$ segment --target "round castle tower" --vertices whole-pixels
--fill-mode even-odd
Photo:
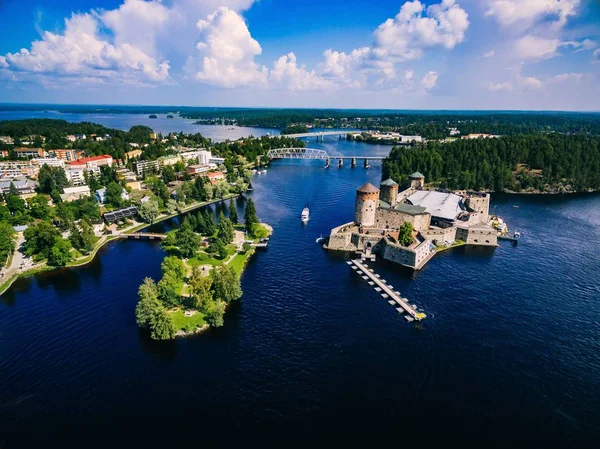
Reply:
[[[380,199],[386,203],[391,207],[395,207],[397,203],[398,193],[398,184],[390,178],[381,183],[381,192]]]
[[[355,223],[359,226],[373,226],[375,222],[376,211],[379,204],[379,189],[371,184],[367,183],[358,189],[357,188],[355,207]]]
[[[409,178],[411,182],[411,188],[418,189],[420,189],[424,187],[425,183],[425,177],[421,173],[417,171],[409,176]]]

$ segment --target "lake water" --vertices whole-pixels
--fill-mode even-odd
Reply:
[[[276,228],[268,250],[255,254],[242,277],[243,297],[228,310],[223,327],[195,337],[164,343],[152,342],[135,327],[136,290],[145,276],[158,277],[164,252],[154,242],[120,241],[105,247],[90,265],[20,279],[0,301],[0,443],[3,447],[86,446],[91,444],[241,447],[259,439],[264,447],[367,447],[417,443],[422,447],[454,445],[485,447],[596,447],[600,431],[600,196],[493,196],[492,209],[523,235],[517,248],[503,242],[497,249],[463,247],[438,255],[419,273],[382,261],[373,265],[378,273],[428,315],[421,325],[410,324],[345,264],[346,255],[327,253],[314,242],[317,237],[352,219],[355,189],[365,181],[380,182],[381,164],[373,161],[372,168],[322,169],[322,161],[275,161],[266,175],[256,176],[252,195],[260,218]],[[310,141],[309,147],[326,149],[330,154],[385,155],[391,147],[325,139],[325,143]],[[298,218],[305,204],[310,203],[311,221],[304,227]],[[177,226],[177,220],[156,226],[157,230]],[[245,199],[236,201],[242,217]]]
[[[127,131],[134,125],[144,125],[152,128],[155,132],[166,134],[172,132],[199,133],[216,141],[234,140],[251,135],[258,137],[268,134],[279,135],[280,131],[276,129],[239,127],[240,126],[201,125],[195,124],[195,120],[182,118],[176,115],[172,119],[167,118],[167,114],[157,114],[157,119],[150,119],[148,114],[132,114],[128,113],[114,114],[108,112],[92,113],[77,113],[53,111],[5,110],[0,110],[0,121],[6,120],[39,119],[52,119],[65,120],[71,122],[90,122],[99,124],[109,128]]]

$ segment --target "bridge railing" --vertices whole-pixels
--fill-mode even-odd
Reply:
[[[329,157],[325,150],[321,150],[306,148],[282,148],[280,149],[274,149],[268,151],[267,156],[270,159],[328,159]]]

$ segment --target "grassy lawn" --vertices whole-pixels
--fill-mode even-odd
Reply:
[[[252,251],[249,251],[245,254],[237,254],[229,264],[230,267],[233,267],[236,272],[236,273],[241,274],[242,271],[244,267],[245,263],[248,258],[252,253]]]
[[[177,331],[182,330],[187,332],[192,331],[206,324],[203,313],[198,312],[192,316],[186,317],[182,309],[178,309],[172,312],[169,312],[173,320],[174,326]]]

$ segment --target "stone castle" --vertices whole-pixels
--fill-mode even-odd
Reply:
[[[410,175],[410,188],[400,192],[398,184],[390,178],[382,182],[380,188],[368,183],[357,189],[356,195],[354,221],[335,228],[331,232],[327,246],[328,250],[362,252],[369,256],[375,253],[386,259],[417,270],[423,267],[435,254],[439,248],[450,246],[460,241],[470,245],[497,246],[498,231],[489,224],[490,194],[475,192],[451,192],[425,189],[425,177],[417,172]],[[404,246],[397,242],[402,225],[407,222],[411,223],[413,228],[413,240],[410,245]]]

